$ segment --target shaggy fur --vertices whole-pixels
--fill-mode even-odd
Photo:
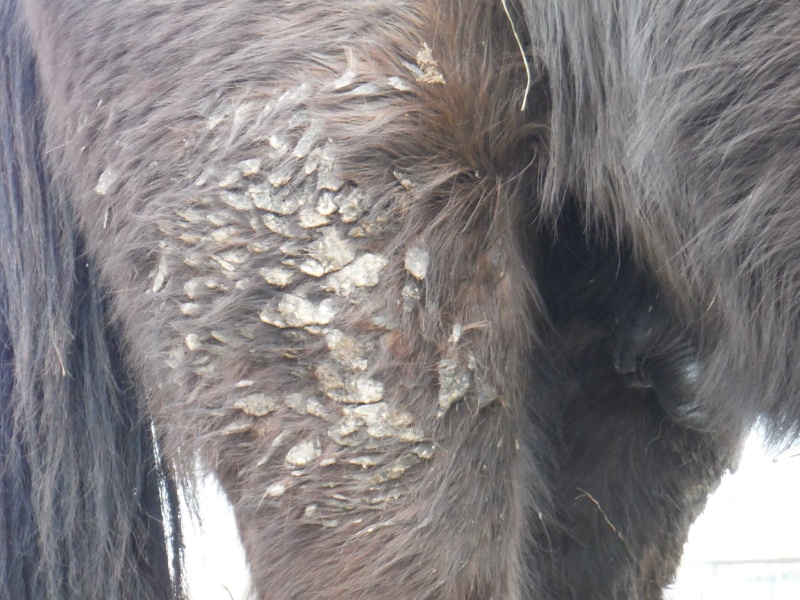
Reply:
[[[0,211],[2,215],[0,247],[0,540],[0,595],[5,598],[174,598],[162,519],[162,501],[168,517],[177,520],[175,486],[156,453],[139,386],[121,357],[118,332],[107,320],[107,300],[84,253],[82,241],[62,192],[52,181],[42,159],[41,117],[34,66],[27,37],[21,33],[17,6],[3,2],[0,13],[3,66],[0,77],[4,89],[0,98]],[[179,588],[180,570],[177,561],[173,570]],[[176,529],[176,556],[179,560],[179,533]]]
[[[672,580],[689,526],[737,454],[745,432],[761,418],[775,440],[796,438],[800,424],[797,369],[797,146],[800,103],[800,15],[790,3],[735,0],[666,2],[518,2],[447,0],[291,2],[228,1],[106,2],[3,0],[2,196],[0,360],[3,475],[0,581],[12,598],[170,598],[180,595],[179,536],[171,468],[188,481],[196,458],[219,478],[234,509],[259,599],[652,599]],[[165,536],[158,494],[172,523]]]

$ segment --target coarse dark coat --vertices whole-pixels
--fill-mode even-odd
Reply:
[[[219,479],[234,509],[258,599],[654,599],[673,578],[688,530],[724,471],[734,464],[744,435],[760,418],[775,441],[796,439],[800,425],[800,373],[797,369],[800,267],[800,12],[792,2],[730,0],[537,2],[526,0],[139,1],[1,0],[0,126],[0,594],[12,599],[173,599],[182,595],[175,477],[189,485],[196,459]]]

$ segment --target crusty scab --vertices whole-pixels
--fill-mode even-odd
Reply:
[[[264,355],[263,360],[304,376],[300,392],[286,393],[257,380],[257,372],[242,371],[227,401],[231,422],[221,430],[228,436],[261,431],[284,451],[271,452],[269,462],[280,464],[298,478],[308,469],[340,463],[375,473],[373,483],[399,480],[413,467],[435,455],[431,435],[395,397],[387,397],[379,366],[383,336],[399,325],[359,312],[359,305],[400,303],[408,313],[424,304],[424,290],[431,267],[431,254],[420,240],[387,255],[381,252],[386,206],[375,208],[375,201],[337,170],[337,141],[325,135],[324,123],[310,116],[304,103],[315,91],[307,83],[267,100],[260,110],[253,100],[229,101],[213,111],[205,126],[217,138],[257,130],[260,153],[228,164],[205,164],[194,180],[195,195],[187,206],[179,205],[160,227],[171,234],[152,279],[152,293],[178,290],[178,311],[190,331],[183,336],[183,347],[171,351],[169,365],[175,371],[195,374],[183,383],[207,388],[224,375],[221,367],[226,347],[245,338],[268,339],[282,348],[280,355]],[[451,335],[449,354],[435,366],[440,417],[473,388],[474,359],[455,350],[462,326],[456,324]],[[347,72],[331,84],[340,94],[350,97],[405,93],[412,88],[401,73],[378,85],[352,87],[353,72]],[[252,306],[250,315],[240,316],[230,330],[211,329],[214,314],[240,301]],[[265,498],[280,498],[295,485],[277,470],[264,492]],[[399,261],[406,276],[392,289],[379,288],[389,264]],[[437,78],[429,47],[422,55],[427,79]],[[406,194],[414,185],[394,170],[392,184]],[[495,388],[478,392],[478,407],[487,406],[497,395]],[[107,189],[111,178],[106,170],[97,185],[98,193]],[[288,420],[296,424],[284,429],[278,424]],[[395,299],[370,296],[395,293]],[[287,344],[298,350],[291,354],[284,351]]]

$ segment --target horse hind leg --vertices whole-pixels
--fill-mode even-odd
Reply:
[[[70,119],[51,118],[50,158],[67,183],[92,257],[113,297],[113,305],[168,455],[190,461],[197,453],[219,478],[235,510],[257,591],[264,598],[452,599],[521,598],[527,582],[541,581],[547,558],[542,548],[537,568],[522,569],[523,541],[540,522],[527,516],[547,512],[547,478],[530,449],[546,443],[522,407],[536,302],[521,242],[520,216],[530,213],[519,190],[536,177],[529,154],[539,139],[545,103],[520,113],[526,80],[506,14],[497,2],[443,3],[370,4],[332,25],[330,9],[314,3],[215,12],[168,3],[155,11],[138,3],[109,3],[93,8],[92,18],[33,1],[41,28],[39,57],[48,70],[48,97],[62,100]],[[80,73],[55,69],[77,47]],[[144,43],[133,31],[158,32],[165,44]],[[487,149],[486,131],[497,137]]]

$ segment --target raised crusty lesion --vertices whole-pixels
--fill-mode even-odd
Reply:
[[[279,501],[314,474],[315,486],[326,480],[325,470],[330,468],[330,481],[343,485],[343,469],[359,479],[362,492],[349,498],[347,506],[370,506],[399,496],[391,485],[436,454],[431,432],[399,396],[387,393],[384,376],[395,369],[384,338],[401,325],[397,320],[378,318],[394,303],[403,301],[408,309],[425,301],[422,292],[431,257],[421,242],[388,251],[386,228],[391,205],[376,206],[375,199],[340,170],[337,141],[326,135],[325,123],[306,109],[315,89],[309,82],[267,99],[261,107],[251,98],[214,108],[205,126],[216,141],[228,135],[253,136],[256,150],[244,158],[237,153],[227,161],[209,158],[191,178],[195,194],[161,222],[161,230],[169,235],[162,262],[166,265],[154,278],[153,291],[175,296],[176,326],[183,334],[167,360],[179,384],[206,403],[219,434],[262,449],[256,465],[267,476],[262,501]],[[343,504],[332,496],[307,511],[329,526],[339,520]],[[378,96],[408,94],[405,72],[380,83],[373,88]],[[354,81],[337,80],[334,86],[345,101],[370,95]],[[409,186],[390,178],[398,194],[409,194]],[[401,282],[386,275],[398,262],[401,266]],[[401,292],[404,285],[417,288],[413,298]]]

